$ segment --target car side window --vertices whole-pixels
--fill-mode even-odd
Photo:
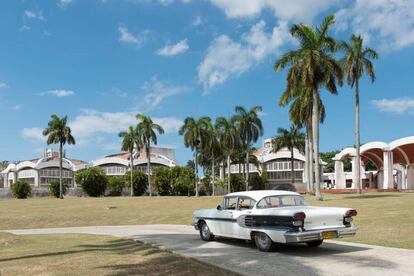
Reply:
[[[252,199],[245,197],[239,197],[238,210],[242,210],[241,211],[245,210],[252,209],[256,201],[255,201]]]
[[[225,209],[228,210],[235,210],[237,207],[237,202],[238,198],[236,197],[228,197],[226,198],[225,199]]]
[[[280,206],[280,201],[278,196],[268,196],[270,197],[266,197],[259,201],[258,205],[257,203],[257,207],[258,209],[271,208],[276,208]]]

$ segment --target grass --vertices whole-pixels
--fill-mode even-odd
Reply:
[[[134,241],[105,236],[91,235],[37,235],[17,236],[5,233],[0,233],[0,275],[129,275],[222,275],[229,272],[203,264],[193,260]]]
[[[63,200],[50,198],[38,198],[23,200],[0,200],[0,229],[13,229],[59,227],[105,225],[162,224],[190,224],[192,220],[192,212],[196,209],[214,207],[221,202],[221,197],[203,197],[199,198],[177,197],[139,197],[131,198],[127,197],[101,198],[68,198]],[[354,207],[359,211],[355,221],[360,230],[355,237],[346,240],[350,241],[371,244],[414,249],[414,193],[406,193],[369,193],[361,197],[347,194],[324,194],[325,200],[321,202],[314,201],[311,197],[307,197],[311,204],[323,206]]]

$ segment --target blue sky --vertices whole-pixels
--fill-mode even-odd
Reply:
[[[279,0],[181,0],[6,0],[0,2],[0,115],[2,119],[0,138],[0,160],[21,160],[40,156],[46,145],[40,131],[46,126],[51,114],[67,115],[78,145],[66,147],[70,157],[89,160],[119,151],[119,140],[117,133],[135,122],[134,115],[140,112],[150,115],[165,128],[166,134],[159,138],[159,145],[176,147],[176,158],[184,165],[192,153],[184,147],[177,130],[186,116],[231,116],[236,105],[248,107],[262,105],[265,112],[261,115],[265,128],[265,138],[273,135],[278,127],[289,127],[287,110],[277,106],[277,100],[285,86],[285,72],[275,73],[271,65],[281,53],[296,46],[288,32],[290,24],[301,22],[315,24],[328,14],[336,14],[337,20],[332,33],[339,39],[347,39],[352,32],[363,35],[368,45],[380,52],[380,59],[374,63],[378,80],[373,84],[363,78],[361,85],[361,142],[377,140],[389,141],[405,136],[414,135],[412,125],[414,110],[413,82],[414,32],[414,2],[407,0],[356,1],[302,0],[288,2]],[[354,144],[354,93],[345,85],[336,97],[322,91],[328,117],[321,127],[321,151],[339,149]]]

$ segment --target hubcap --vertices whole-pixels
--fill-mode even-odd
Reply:
[[[209,234],[209,229],[207,225],[205,224],[203,224],[202,229],[202,233],[204,237],[207,237]]]
[[[259,235],[259,242],[261,246],[266,246],[268,242],[267,238],[264,234],[260,234],[262,235]]]

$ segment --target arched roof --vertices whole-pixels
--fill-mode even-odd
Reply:
[[[347,157],[350,156],[354,156],[356,155],[355,148],[349,147],[348,148],[344,148],[340,153],[336,154],[333,160],[342,160]]]
[[[400,139],[394,140],[394,141],[390,143],[390,149],[393,153],[394,164],[395,163],[407,164],[411,164],[414,163],[414,136],[408,136],[410,137],[405,137]]]
[[[277,152],[273,152],[269,149],[264,150],[260,153],[258,157],[259,161],[264,162],[266,162],[277,159],[290,159],[291,157],[291,153],[288,149],[284,148]],[[304,162],[306,161],[305,156],[302,154],[296,149],[294,149],[294,159],[303,161]]]

